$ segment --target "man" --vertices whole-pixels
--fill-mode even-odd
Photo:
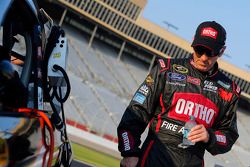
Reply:
[[[222,26],[214,21],[208,21],[200,24],[197,29],[192,45],[194,52],[191,58],[185,59],[160,59],[156,61],[154,67],[136,92],[125,112],[118,127],[119,150],[124,158],[121,161],[121,166],[126,167],[144,166],[149,167],[197,166],[203,166],[203,160],[205,149],[213,155],[225,153],[230,150],[232,146],[238,138],[238,133],[236,119],[236,109],[240,94],[240,88],[232,81],[223,74],[218,68],[217,60],[223,53],[225,49],[226,32]],[[177,147],[182,142],[183,136],[184,124],[189,120],[190,115],[194,116],[197,125],[192,128],[187,138],[196,144],[185,149]],[[141,149],[139,148],[141,135],[145,129],[149,124],[149,131]]]
[[[13,108],[26,107],[27,103],[28,96],[28,92],[27,90],[22,83],[17,72],[14,69],[10,61],[10,56],[8,52],[4,47],[0,46],[0,103],[1,108],[4,107],[5,109],[9,108]]]

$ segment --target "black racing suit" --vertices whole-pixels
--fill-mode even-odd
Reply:
[[[127,157],[136,156],[140,157],[138,166],[156,167],[189,166],[204,166],[203,160],[205,149],[213,155],[220,154],[229,151],[239,136],[238,133],[236,119],[236,110],[240,92],[240,88],[220,71],[218,69],[218,63],[214,65],[213,69],[206,73],[202,73],[193,67],[193,59],[161,59],[157,60],[153,68],[134,95],[122,118],[118,128],[119,150],[123,157]],[[210,137],[208,143],[200,142],[186,149],[179,148],[178,145],[182,142],[184,125],[192,114],[196,119],[197,124],[202,124],[206,127]],[[141,149],[139,147],[141,142],[140,138],[147,125],[149,125],[149,130],[148,135]]]

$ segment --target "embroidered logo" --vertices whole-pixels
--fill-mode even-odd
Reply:
[[[230,92],[228,92],[221,88],[219,88],[218,91],[219,96],[224,100],[229,102],[230,101],[231,101],[233,94]]]
[[[207,28],[203,28],[201,32],[201,36],[205,36],[210,37],[216,39],[217,37],[218,32],[213,28],[211,27],[205,27]]]
[[[154,82],[154,81],[151,75],[148,75],[145,80],[145,81],[148,86],[152,86]]]
[[[185,76],[181,74],[169,72],[168,74],[167,74],[170,79],[173,80],[182,81],[186,79],[186,76]]]
[[[241,90],[239,86],[237,84],[236,92],[239,94]]]
[[[184,73],[188,73],[188,69],[187,68],[180,65],[174,64],[173,65],[173,69],[178,72],[181,73],[186,74]]]
[[[177,86],[183,86],[183,87],[187,85],[184,83],[176,82],[172,82],[166,81],[166,84]]]
[[[128,131],[121,131],[120,134],[124,149],[124,151],[126,151],[130,150],[134,148],[134,143],[135,143],[133,138],[130,132]]]
[[[195,78],[190,76],[187,76],[187,82],[197,85],[200,85],[200,79],[199,78]]]
[[[159,59],[160,66],[163,68],[167,67],[166,66],[165,63],[163,59]]]
[[[226,136],[219,131],[216,131],[215,134],[217,143],[221,145],[226,145],[227,143],[227,141]]]
[[[220,79],[219,81],[217,81],[218,84],[227,89],[231,88],[230,87],[230,84],[222,82]]]
[[[149,89],[147,85],[142,85],[139,90],[139,92],[145,95],[146,97],[149,91]]]
[[[217,93],[217,91],[218,87],[213,85],[215,84],[214,83],[210,81],[205,80],[204,83],[204,85],[203,90],[210,91],[216,93]]]
[[[141,104],[143,104],[146,98],[143,94],[139,93],[136,93],[134,97],[133,96],[133,101],[135,101]]]
[[[218,114],[219,109],[218,108],[215,103],[211,101],[211,100],[200,94],[190,93],[175,93],[173,98],[171,107],[168,113],[169,117],[174,119],[183,121],[185,122],[189,120],[189,116],[192,115],[196,118],[197,123],[202,124],[207,128],[212,126],[214,121]]]

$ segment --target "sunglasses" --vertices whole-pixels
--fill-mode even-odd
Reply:
[[[206,56],[211,57],[215,56],[213,52],[209,49],[202,46],[196,46],[195,45],[194,50],[197,54],[201,55],[205,54]]]

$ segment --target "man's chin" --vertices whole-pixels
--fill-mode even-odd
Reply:
[[[208,70],[210,69],[206,66],[198,66],[196,67],[199,71],[204,72],[210,71]]]

